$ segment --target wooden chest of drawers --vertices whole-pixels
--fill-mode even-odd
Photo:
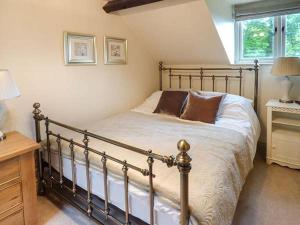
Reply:
[[[17,132],[12,132],[7,134],[6,140],[0,142],[0,225],[34,225],[37,223],[36,194],[35,177],[34,154],[34,150],[38,149],[39,145],[30,139]]]

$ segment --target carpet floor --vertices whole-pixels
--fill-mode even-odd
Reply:
[[[254,164],[254,168],[249,175],[240,197],[233,222],[233,225],[300,225],[300,170],[294,170],[276,165],[267,166],[260,154],[257,154]],[[38,203],[39,225],[94,225],[96,223],[70,205],[59,201],[51,201],[44,197],[38,197]]]

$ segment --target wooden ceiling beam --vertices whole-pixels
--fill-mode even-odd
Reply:
[[[103,8],[106,13],[109,13],[117,11],[126,9],[135,7],[144,5],[149,4],[160,1],[163,1],[161,0],[112,0],[114,1],[109,1],[109,2],[105,4]]]

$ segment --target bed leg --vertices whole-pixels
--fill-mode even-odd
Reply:
[[[188,225],[189,223],[189,173],[191,169],[191,160],[190,156],[186,153],[190,150],[190,145],[184,140],[180,140],[177,145],[178,149],[181,152],[177,155],[176,160],[178,169],[180,173],[180,224],[183,225]]]
[[[44,181],[43,172],[43,166],[42,151],[40,148],[37,152],[38,163],[37,167],[38,175],[38,194],[40,195],[44,195],[45,193]],[[36,142],[39,143],[41,142],[41,135],[40,122],[43,118],[44,116],[41,114],[40,105],[39,103],[34,103],[33,106],[34,110],[33,111],[33,117],[35,121],[35,122]]]

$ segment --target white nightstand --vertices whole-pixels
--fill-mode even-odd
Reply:
[[[275,163],[292,168],[300,169],[300,105],[295,103],[288,104],[284,103],[281,103],[277,100],[271,100],[266,104],[267,108],[267,164]]]

